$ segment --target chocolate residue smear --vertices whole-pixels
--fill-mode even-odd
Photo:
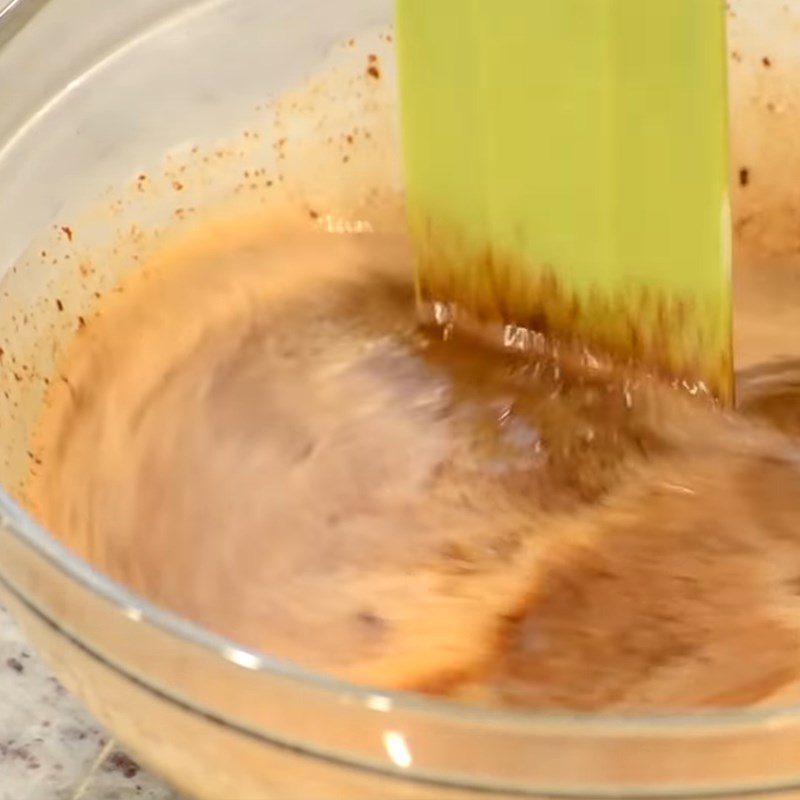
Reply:
[[[455,330],[421,330],[415,321],[409,248],[403,234],[333,235],[321,232],[305,210],[297,219],[209,223],[164,250],[85,319],[49,388],[34,449],[40,462],[28,485],[29,502],[41,521],[93,566],[151,600],[250,647],[342,677],[375,685],[444,694],[467,701],[534,708],[595,709],[719,708],[792,697],[800,669],[800,474],[794,440],[765,421],[737,417],[640,375],[540,355],[495,351]]]

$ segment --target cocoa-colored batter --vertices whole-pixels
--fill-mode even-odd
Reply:
[[[334,236],[290,220],[214,224],[169,247],[101,306],[71,347],[43,410],[28,495],[40,519],[94,566],[158,603],[241,643],[344,677],[376,685],[444,693],[470,701],[544,708],[682,709],[752,704],[792,695],[800,677],[800,472],[794,440],[765,423],[720,413],[707,403],[631,373],[559,362],[550,355],[501,354],[456,333],[420,332],[415,323],[408,249],[402,235]]]

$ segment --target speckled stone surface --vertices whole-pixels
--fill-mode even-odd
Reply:
[[[179,800],[178,796],[156,779],[144,772],[64,689],[41,663],[8,613],[0,605],[0,800]]]

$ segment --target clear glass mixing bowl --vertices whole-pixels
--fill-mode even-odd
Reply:
[[[190,796],[212,800],[360,800],[488,798],[660,798],[800,795],[800,708],[768,709],[688,716],[543,715],[492,711],[347,685],[236,645],[149,604],[94,571],[33,522],[18,501],[31,425],[60,348],[97,285],[107,285],[135,264],[164,228],[182,223],[198,206],[240,189],[234,180],[271,149],[258,143],[264,131],[281,129],[270,100],[316,72],[331,56],[356,63],[376,47],[385,66],[382,87],[368,90],[365,82],[321,101],[327,109],[292,130],[306,139],[342,122],[372,118],[391,106],[391,0],[129,0],[123,3],[71,0],[0,1],[0,130],[0,483],[0,586],[3,598],[65,682],[140,759]],[[800,1],[734,0],[731,5],[736,227],[741,258],[784,260],[800,249],[797,209],[800,163],[791,134],[800,128],[796,86],[800,85]],[[389,136],[365,160],[392,170],[397,161]],[[336,183],[350,179],[330,168],[322,191],[336,191]],[[174,196],[186,173],[194,177],[186,195]],[[350,56],[336,44],[354,37]]]

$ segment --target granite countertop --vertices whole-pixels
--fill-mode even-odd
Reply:
[[[118,746],[82,706],[58,682],[38,659],[21,632],[4,608],[0,605],[0,800],[180,800],[177,796],[161,782],[148,774]]]

